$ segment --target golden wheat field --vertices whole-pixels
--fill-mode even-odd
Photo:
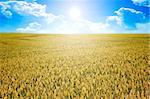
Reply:
[[[149,45],[150,39],[148,34],[139,35],[135,34],[131,35],[130,34],[94,35],[51,35],[29,34],[0,34],[0,98],[9,99],[101,99],[99,98],[106,99],[149,99],[150,97],[150,53]]]

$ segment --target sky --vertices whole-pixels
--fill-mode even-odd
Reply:
[[[150,28],[150,1],[148,0],[0,0],[0,32],[9,32],[30,33],[34,33],[67,34],[90,34],[111,33],[150,33],[149,26]]]

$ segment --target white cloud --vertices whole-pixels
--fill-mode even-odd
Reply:
[[[3,11],[4,16],[5,15],[9,12],[9,13],[13,13],[11,12],[12,10],[19,14],[24,15],[31,15],[37,17],[46,17],[51,18],[51,20],[55,19],[55,15],[51,14],[46,12],[46,5],[39,4],[35,2],[18,1],[9,1],[5,2],[0,2],[0,6],[2,6],[1,11]]]
[[[36,22],[32,22],[34,23],[30,23],[27,27],[23,28],[18,28],[17,31],[20,32],[37,32],[39,30],[40,30],[41,26],[42,25]],[[39,32],[40,32],[40,31],[39,31]]]
[[[11,12],[11,10],[15,11],[17,13],[24,15],[32,15],[38,17],[45,16],[43,17],[47,16],[46,9],[46,5],[42,5],[35,2],[31,3],[29,3],[25,1],[10,1],[6,2],[2,2],[0,3],[6,6],[1,7],[6,9],[8,9],[6,10]]]
[[[124,12],[123,14],[123,11],[128,11],[135,14],[143,14],[143,12],[135,10],[136,9],[129,8],[125,8],[123,7],[121,8],[117,11],[114,12],[119,16],[123,16]]]
[[[108,24],[102,23],[97,23],[91,22],[87,20],[71,20],[67,19],[69,20],[65,19],[67,20],[61,20],[57,21],[57,20],[53,22],[49,23],[48,20],[46,23],[46,20],[42,23],[39,25],[31,23],[27,26],[26,27],[17,29],[17,31],[22,32],[34,32],[38,31],[36,32],[47,33],[53,33],[68,34],[81,33],[79,34],[83,33],[81,34],[88,33],[107,33],[109,32],[107,28],[108,26]]]
[[[9,7],[10,9],[10,6],[6,4],[0,2],[0,7],[1,13],[7,17],[7,18],[11,18],[12,14],[8,9]]]
[[[150,31],[148,31],[148,24],[150,24],[150,23],[145,21],[146,19],[144,13],[136,10],[135,9],[127,8],[121,7],[123,8],[121,8],[117,11],[115,11],[116,15],[117,16],[110,16],[106,19],[106,23],[110,26],[108,27],[110,31],[111,29],[112,31],[112,32],[116,33],[120,33],[118,32],[123,33],[149,33]]]
[[[118,16],[109,16],[106,20],[107,23],[114,22],[115,22],[119,25],[123,24],[122,23],[122,21],[120,17]]]
[[[58,20],[62,18],[64,16],[59,15],[57,16],[51,13],[47,13],[46,10],[46,5],[39,4],[35,2],[25,2],[28,0],[22,1],[18,1],[13,0],[5,2],[0,2],[0,9],[1,7],[0,11],[4,14],[3,15],[9,18],[11,18],[13,12],[12,11],[16,12],[17,13],[24,16],[32,16],[36,17],[41,18],[44,20],[46,20],[46,22],[50,23],[56,20]]]
[[[29,15],[27,14],[32,15],[38,17],[42,17],[40,16],[46,17],[47,16],[46,9],[46,5],[42,5],[35,2],[33,3],[28,3],[23,1],[15,2],[17,1],[13,2],[9,2],[12,3],[17,3],[13,5],[15,6],[12,6],[12,10],[13,9],[18,13],[27,15],[25,14]]]
[[[148,0],[132,0],[133,3],[137,5],[142,6],[150,7],[150,1]]]
[[[114,12],[118,15],[117,16],[113,16],[109,17],[109,20],[114,20],[115,21],[122,26],[123,26],[127,29],[136,29],[136,24],[138,23],[142,23],[146,20],[145,15],[143,12],[135,10],[136,9],[126,8],[123,7],[121,8],[117,11]]]

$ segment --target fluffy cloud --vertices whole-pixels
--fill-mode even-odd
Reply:
[[[138,11],[134,9],[128,8],[122,8],[124,7],[121,8],[117,11],[114,12],[118,15],[116,16],[112,16],[108,18],[108,21],[112,21],[113,20],[117,22],[118,24],[123,26],[127,29],[136,29],[136,24],[139,23],[144,23],[145,19],[145,16],[143,12]]]
[[[46,9],[46,5],[42,5],[35,2],[34,3],[30,3],[23,1],[10,1],[6,2],[0,2],[1,10],[6,10],[2,12],[4,12],[4,16],[9,10],[10,14],[12,10],[16,12],[17,13],[27,15],[32,15],[37,17],[42,16],[47,16]]]
[[[43,17],[47,16],[46,9],[46,5],[42,5],[35,2],[33,3],[28,3],[23,1],[15,2],[17,1],[13,2],[9,2],[12,3],[16,3],[11,5],[13,5],[12,8],[13,9],[18,13],[23,14],[27,15],[26,14],[32,15],[38,17],[44,16]]]
[[[32,16],[37,18],[34,19],[39,18],[40,18],[46,22],[44,23],[53,23],[53,21],[58,20],[56,21],[61,20],[62,20],[63,16],[59,15],[57,16],[51,13],[47,13],[46,10],[46,5],[39,4],[35,2],[37,0],[21,0],[15,1],[17,0],[12,0],[10,1],[4,2],[0,2],[0,12],[5,16],[8,18],[11,18],[14,12],[22,16],[26,16],[24,17],[30,16],[28,17]]]
[[[34,23],[30,23],[26,28],[18,28],[17,31],[20,32],[37,32],[38,28],[40,31],[41,26],[42,25],[36,22],[32,22]]]
[[[7,9],[11,7],[10,6],[6,4],[0,2],[0,9],[1,13],[7,17],[8,18],[10,18],[12,15],[11,11],[10,11]]]
[[[109,26],[108,28],[113,28],[112,31],[112,32],[129,33],[149,33],[150,31],[148,28],[150,25],[149,21],[148,23],[147,21],[144,13],[140,11],[134,10],[136,9],[126,8],[123,7],[118,10],[116,12],[115,10],[116,16],[110,16],[106,19],[106,23],[110,25]]]
[[[119,24],[117,25],[122,25],[123,21],[122,23],[121,17],[115,16],[109,16],[106,20],[107,23],[112,23],[113,22]]]
[[[16,31],[23,32],[37,32],[35,31],[42,33],[58,33],[63,34],[63,33],[67,34],[78,33],[82,34],[87,33],[106,33],[106,29],[108,34],[108,28],[107,30],[108,24],[104,23],[96,23],[86,20],[81,20],[83,19],[77,20],[73,20],[67,19],[65,20],[58,20],[60,21],[56,20],[55,22],[50,22],[49,24],[48,20],[46,23],[46,20],[42,23],[40,25],[33,24],[34,22],[29,24],[29,25],[23,28],[16,29],[18,30]],[[32,26],[34,25],[34,27]]]
[[[143,6],[150,7],[150,1],[148,0],[132,0],[134,4],[141,6]]]

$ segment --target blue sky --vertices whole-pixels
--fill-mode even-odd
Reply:
[[[149,17],[150,17],[149,13],[150,7],[149,0],[0,0],[0,32],[12,32],[35,33],[61,33],[65,34],[76,33],[83,33],[81,34],[94,33],[149,33],[150,22]]]

